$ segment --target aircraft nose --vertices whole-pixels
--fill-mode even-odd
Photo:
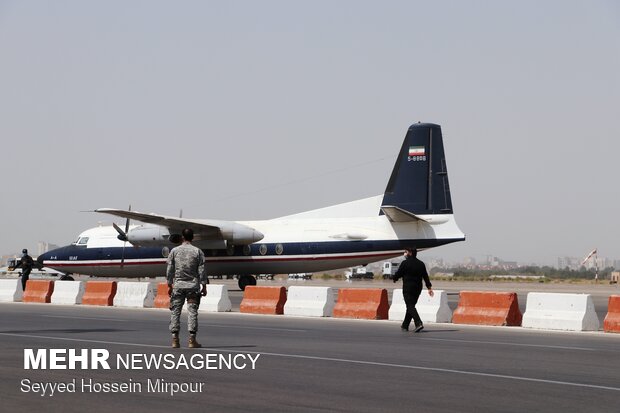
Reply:
[[[61,259],[65,255],[65,251],[67,247],[61,247],[46,252],[39,255],[36,260],[38,265],[43,266],[46,261],[49,267],[51,262],[57,259]]]

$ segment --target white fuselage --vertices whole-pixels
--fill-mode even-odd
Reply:
[[[260,231],[265,237],[259,242],[251,245],[223,250],[205,249],[206,270],[209,275],[231,275],[315,272],[362,265],[391,258],[400,255],[404,246],[411,246],[423,249],[465,239],[451,214],[427,216],[420,216],[433,224],[422,221],[392,222],[384,215],[379,215],[381,200],[379,196],[270,220],[238,222]],[[113,227],[98,227],[83,232],[76,243],[45,254],[44,265],[60,271],[98,276],[140,277],[165,275],[168,246],[164,245],[154,248],[136,247],[117,239],[117,234]],[[79,241],[87,237],[85,245],[79,245]],[[124,254],[124,263],[121,267],[121,255]]]

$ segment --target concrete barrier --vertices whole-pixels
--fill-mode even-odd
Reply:
[[[386,289],[350,289],[346,288],[338,290],[338,298],[333,311],[333,317],[338,318],[378,319],[387,319],[389,307],[388,298]]]
[[[170,298],[168,294],[168,287],[166,282],[157,284],[157,291],[153,306],[156,308],[162,308],[169,309],[170,302]]]
[[[620,333],[620,295],[613,295],[609,297],[608,308],[608,312],[604,320],[604,331],[607,332]]]
[[[22,302],[23,292],[21,279],[0,279],[0,302]]]
[[[156,295],[153,303],[153,307],[156,308],[169,309],[170,303],[170,297],[168,294],[168,287],[166,282],[157,284]],[[184,302],[183,309],[187,309],[187,302]]]
[[[212,284],[207,284],[207,293],[206,297],[202,297],[199,309],[199,311],[212,312],[230,312],[233,307],[229,298],[228,289],[226,285]]]
[[[523,319],[523,327],[541,329],[580,331],[590,331],[599,329],[599,323],[591,296],[588,294],[576,294],[542,293],[530,292],[527,296],[526,310]]]
[[[244,292],[243,298],[240,307],[240,312],[245,313],[268,314],[282,314],[287,297],[285,287],[250,286],[247,286]]]
[[[334,289],[330,287],[315,287],[291,286],[288,290],[287,300],[284,307],[284,315],[306,316],[321,317],[330,317],[333,311],[335,298]]]
[[[81,304],[85,289],[85,282],[81,281],[59,281],[61,280],[55,282],[54,290],[51,299],[51,304],[57,304],[70,305]]]
[[[513,292],[487,292],[461,291],[458,305],[452,316],[452,323],[457,324],[492,325],[499,326],[520,326],[522,321],[522,315],[519,309],[517,294]]]
[[[122,281],[117,283],[117,288],[113,300],[113,305],[117,307],[134,307],[141,308],[146,307],[148,308],[153,307],[154,300],[156,295],[156,284],[147,282],[132,282]]]
[[[85,292],[82,298],[82,304],[87,305],[112,306],[114,297],[117,289],[117,281],[88,281],[86,284]]]
[[[440,290],[434,290],[434,296],[430,297],[427,290],[423,290],[416,305],[416,308],[423,322],[438,323],[450,323],[452,319],[452,312],[448,304],[448,300],[446,291]],[[403,321],[406,311],[406,306],[403,295],[402,289],[393,289],[392,302],[389,309],[389,320]]]
[[[26,284],[26,289],[24,292],[22,299],[23,302],[40,303],[50,303],[51,298],[54,288],[54,280],[28,280]]]

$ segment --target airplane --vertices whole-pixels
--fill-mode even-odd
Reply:
[[[431,123],[416,123],[409,127],[399,152],[384,194],[377,196],[268,220],[246,221],[229,221],[206,219],[190,219],[121,209],[101,208],[94,211],[126,219],[124,230],[117,225],[96,227],[82,232],[72,244],[43,253],[37,258],[40,265],[65,273],[66,280],[72,273],[110,277],[142,277],[165,276],[169,250],[181,242],[180,232],[185,228],[192,228],[195,234],[193,244],[205,252],[205,269],[209,276],[237,276],[239,286],[243,291],[247,285],[256,285],[255,274],[309,273],[363,265],[400,256],[404,248],[426,249],[465,240],[465,235],[456,224],[451,201],[441,127]]]

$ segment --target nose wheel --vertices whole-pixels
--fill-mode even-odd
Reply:
[[[253,286],[257,284],[257,281],[255,277],[250,275],[241,275],[238,281],[239,288],[243,291],[245,290],[246,286],[250,285]]]

